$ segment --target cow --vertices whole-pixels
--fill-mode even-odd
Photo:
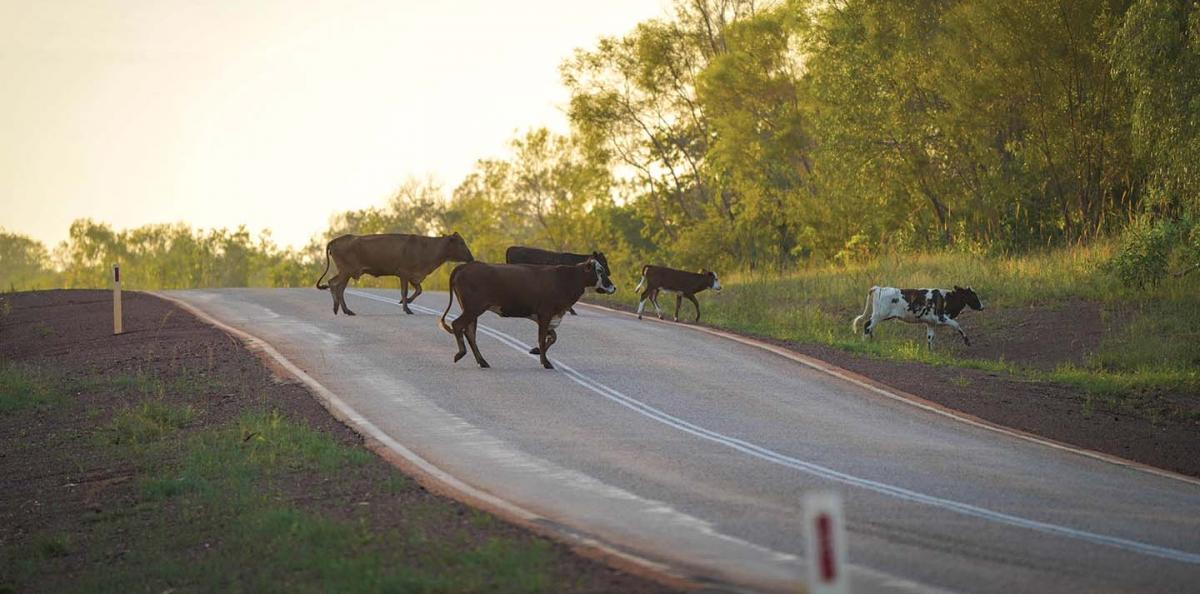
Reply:
[[[406,314],[413,314],[409,306],[422,292],[421,282],[434,270],[446,261],[470,262],[474,259],[462,236],[455,232],[448,236],[430,237],[406,234],[342,235],[327,243],[325,269],[315,287],[322,290],[330,289],[334,304],[333,309],[335,316],[340,308],[347,316],[357,315],[347,308],[343,292],[351,279],[358,279],[363,273],[375,276],[396,276],[400,278],[402,294],[401,304]],[[330,257],[337,266],[337,272],[326,285],[321,282],[328,272]],[[411,282],[416,291],[409,297],[407,288]]]
[[[711,288],[715,291],[721,291],[721,285],[714,272],[703,270],[697,273],[646,264],[642,269],[642,277],[635,290],[641,292],[637,313],[640,320],[646,302],[650,300],[658,314],[659,319],[663,319],[663,313],[657,301],[658,294],[661,290],[676,293],[676,305],[674,319],[677,323],[682,300],[685,296],[695,306],[696,312],[695,322],[700,322],[700,306],[694,295],[698,292]]]
[[[979,311],[984,309],[979,297],[970,287],[964,288],[956,285],[953,290],[939,289],[903,289],[875,286],[869,290],[863,312],[852,320],[852,332],[857,334],[858,323],[870,313],[870,318],[864,326],[864,337],[874,338],[873,330],[880,322],[895,319],[910,323],[922,323],[926,325],[927,348],[932,350],[934,337],[933,326],[948,325],[959,333],[966,345],[970,346],[969,337],[955,319],[967,307]]]
[[[566,311],[590,288],[600,293],[611,294],[616,291],[606,268],[596,260],[590,258],[584,262],[574,265],[547,266],[511,264],[490,264],[477,261],[459,265],[452,271],[449,281],[450,300],[439,322],[440,327],[455,336],[458,348],[453,361],[457,362],[466,355],[465,337],[479,366],[484,369],[490,367],[480,354],[476,341],[477,318],[488,310],[503,317],[519,317],[534,320],[538,325],[538,345],[528,352],[539,355],[545,369],[554,369],[547,357],[547,351],[557,340],[556,329]],[[462,312],[450,325],[446,324],[446,316],[456,296]]]
[[[580,263],[592,258],[598,262],[607,270],[611,270],[604,254],[598,251],[593,251],[590,255],[551,251],[538,248],[522,246],[511,246],[505,251],[506,263],[511,264],[560,265],[572,265]],[[577,315],[573,307],[568,309],[569,315]]]

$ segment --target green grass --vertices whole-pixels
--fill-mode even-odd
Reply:
[[[851,352],[879,358],[1012,373],[1029,378],[1066,383],[1106,397],[1117,398],[1149,390],[1200,390],[1200,326],[1193,321],[1200,318],[1200,274],[1165,281],[1153,288],[1142,290],[1125,287],[1105,269],[1114,249],[1105,243],[1013,257],[1000,257],[958,252],[888,256],[849,266],[822,266],[780,274],[737,272],[720,275],[724,291],[702,293],[703,321],[715,326],[778,339],[827,345]],[[1050,372],[1024,369],[1002,359],[971,359],[942,350],[926,351],[923,332],[903,324],[881,325],[874,341],[865,341],[851,333],[850,321],[863,310],[867,289],[874,285],[947,288],[955,284],[974,287],[989,309],[1024,307],[1067,307],[1074,300],[1099,301],[1107,315],[1119,318],[1118,331],[1108,335],[1084,367],[1063,366]],[[969,313],[965,322],[994,332],[986,311]],[[637,297],[631,289],[611,298],[635,306]],[[674,301],[664,296],[659,299],[669,317],[673,313]],[[680,317],[690,320],[695,312],[685,300]]]
[[[370,526],[367,516],[344,513],[330,514],[303,502],[321,498],[322,485],[339,485],[354,478],[377,459],[362,447],[342,445],[329,436],[267,408],[204,427],[201,400],[210,392],[230,389],[191,377],[176,381],[139,373],[102,380],[72,380],[72,389],[126,392],[132,401],[92,429],[94,439],[84,440],[92,454],[110,460],[106,466],[132,470],[132,501],[106,506],[103,510],[67,519],[75,528],[57,521],[21,544],[0,551],[0,591],[22,591],[21,585],[36,575],[56,575],[70,566],[72,592],[192,591],[269,592],[553,592],[563,578],[553,573],[559,553],[539,539],[478,536],[478,532],[506,532],[502,522],[483,512],[469,510],[464,518],[458,504],[429,498],[405,508],[399,527],[383,530]],[[0,369],[3,386],[19,386],[20,403],[36,401],[30,394],[57,394],[49,373],[6,365]],[[411,479],[395,471],[380,482],[376,496],[399,496],[421,490]],[[92,409],[81,402],[79,410],[60,413],[86,416]],[[114,561],[112,543],[124,543],[119,561]],[[298,494],[297,476],[305,477]],[[353,498],[344,507],[356,510]]]
[[[465,534],[445,540],[425,538],[426,528],[447,518],[443,507],[417,510],[423,518],[411,532],[390,531],[381,535],[360,522],[331,519],[282,502],[272,486],[286,474],[299,471],[318,472],[333,479],[366,463],[372,456],[363,449],[341,446],[327,436],[288,420],[274,412],[248,414],[221,428],[198,432],[187,437],[180,462],[141,478],[141,512],[159,515],[161,526],[141,536],[146,542],[128,562],[117,567],[98,567],[82,579],[80,592],[126,591],[148,582],[204,591],[305,592],[477,592],[549,592],[550,550],[538,541],[528,545],[495,539],[474,545]],[[218,540],[222,546],[207,550],[195,560],[183,562],[179,552],[203,550],[205,542]],[[122,523],[119,519],[106,529],[119,530]]]
[[[65,393],[46,375],[36,370],[6,361],[0,361],[0,415],[8,415],[33,408],[44,408],[63,402],[66,398]]]
[[[181,406],[168,404],[160,400],[147,400],[117,413],[109,425],[107,437],[112,444],[144,444],[160,440],[183,428],[196,416],[191,406],[185,405]]]

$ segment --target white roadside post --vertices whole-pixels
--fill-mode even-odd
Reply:
[[[849,594],[849,579],[845,571],[846,543],[841,498],[837,492],[816,492],[805,495],[803,503],[805,554],[807,562],[808,594]]]
[[[113,280],[114,278],[113,292],[114,336],[123,333],[122,318],[121,286],[120,279],[120,269],[118,264],[113,264]]]

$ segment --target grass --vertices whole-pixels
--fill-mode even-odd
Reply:
[[[799,342],[821,344],[872,357],[1011,373],[1030,378],[1074,385],[1095,394],[1118,399],[1149,390],[1200,390],[1200,326],[1193,321],[1200,318],[1200,274],[1169,280],[1145,291],[1126,287],[1104,269],[1113,249],[1111,245],[1096,244],[1013,257],[998,257],[964,253],[946,253],[888,256],[849,266],[820,266],[781,275],[749,272],[722,274],[723,292],[704,294],[701,298],[705,323],[746,333]],[[1116,331],[1109,334],[1084,366],[1064,365],[1050,371],[1024,369],[1002,359],[973,359],[938,350],[926,351],[923,332],[903,324],[881,325],[874,341],[868,342],[851,333],[850,321],[863,310],[867,289],[874,285],[947,288],[955,284],[974,287],[988,308],[1067,307],[1075,300],[1100,301],[1106,315],[1119,317]],[[990,331],[988,311],[969,314],[968,323]],[[626,290],[613,299],[635,306],[637,296]],[[680,317],[690,319],[695,313],[685,301]],[[947,333],[939,333],[939,341],[954,340]],[[673,302],[665,314],[673,314]]]
[[[63,518],[0,552],[0,592],[19,591],[35,576],[58,575],[69,566],[71,592],[178,591],[323,592],[552,592],[563,580],[552,573],[560,554],[543,540],[508,536],[479,538],[479,531],[509,534],[502,522],[485,514],[439,499],[425,499],[402,512],[402,522],[388,530],[373,527],[368,517],[307,504],[328,487],[353,481],[372,464],[382,464],[363,448],[343,444],[266,406],[224,421],[207,423],[202,403],[206,395],[222,388],[209,381],[156,379],[151,372],[72,383],[72,389],[124,391],[132,401],[92,428],[94,440],[80,440],[90,449],[84,458],[106,458],[108,468],[134,469],[132,479],[124,483],[131,496],[96,513]],[[6,402],[20,403],[5,409],[15,414],[28,413],[34,402],[49,402],[57,391],[48,371],[4,365],[0,372]],[[377,497],[399,497],[422,490],[413,480],[391,469],[378,483]],[[81,402],[78,411],[59,409],[60,414],[83,419],[93,409]],[[112,543],[123,543],[119,561],[114,560]],[[333,506],[356,509],[353,500]]]
[[[121,411],[114,416],[108,431],[108,441],[113,444],[144,444],[160,440],[184,427],[196,416],[191,406],[185,405],[181,406],[168,404],[160,400],[147,400]]]
[[[339,445],[326,435],[288,420],[276,412],[249,413],[219,428],[197,432],[185,438],[180,461],[151,471],[139,480],[141,514],[154,513],[161,523],[154,530],[140,535],[146,544],[121,567],[98,568],[81,579],[80,592],[129,591],[149,580],[174,587],[210,591],[239,590],[261,592],[482,592],[547,592],[551,581],[544,569],[550,562],[550,550],[536,541],[529,545],[494,539],[475,545],[465,535],[426,539],[426,523],[445,519],[446,510],[421,510],[425,518],[411,532],[391,531],[379,535],[363,522],[327,517],[288,503],[272,488],[291,472],[318,472],[329,481],[353,472],[372,458],[365,450]],[[180,552],[204,550],[197,560],[180,559]],[[105,529],[122,530],[120,519]],[[207,543],[218,541],[221,547],[205,549]],[[162,452],[147,452],[152,459]]]
[[[66,397],[64,392],[46,375],[36,370],[7,361],[0,361],[0,415],[9,415],[32,408],[46,408],[64,401]]]

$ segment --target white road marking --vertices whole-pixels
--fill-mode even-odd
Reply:
[[[825,479],[864,489],[884,495],[1006,525],[1024,528],[1165,559],[1200,565],[1200,554],[1170,548],[1113,536],[1105,535],[1020,517],[961,502],[926,494],[885,483],[859,477],[786,455],[755,444],[696,425],[655,408],[605,385],[579,372],[557,359],[550,358],[551,362],[574,382],[610,400],[669,427],[742,452],[756,458]],[[479,330],[527,356],[529,348],[511,335],[478,323]],[[359,296],[394,305],[395,301],[358,291],[347,291]],[[441,315],[440,311],[421,306],[410,306],[429,315]]]

